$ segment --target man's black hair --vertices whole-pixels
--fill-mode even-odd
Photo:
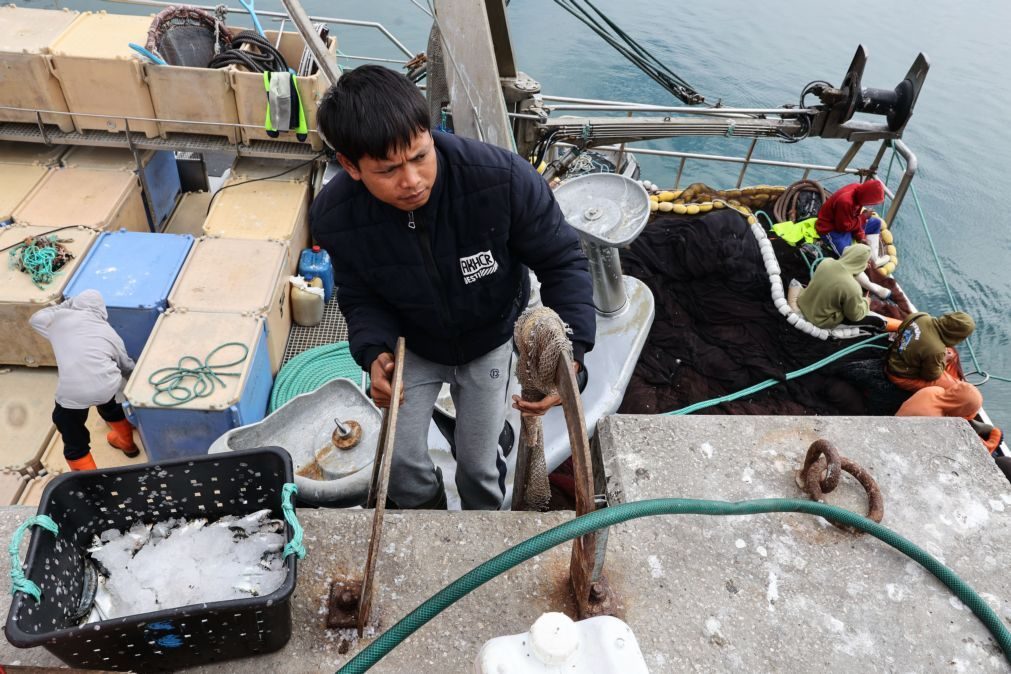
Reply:
[[[431,130],[426,100],[416,85],[405,76],[382,66],[364,65],[345,72],[323,97],[317,112],[317,128],[329,145],[356,165],[363,155],[382,160],[393,153],[407,149],[418,134]]]

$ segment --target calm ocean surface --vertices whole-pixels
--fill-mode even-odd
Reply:
[[[1011,68],[1010,3],[1005,0],[984,0],[970,4],[906,0],[821,3],[780,0],[752,3],[713,0],[703,3],[671,3],[640,0],[599,0],[596,5],[709,100],[740,107],[772,107],[795,102],[803,85],[819,78],[838,85],[857,45],[862,43],[870,56],[862,84],[877,88],[894,88],[921,50],[931,59],[931,70],[904,139],[920,160],[916,188],[957,306],[978,321],[973,346],[983,369],[1010,379],[1011,244],[1007,200],[1011,195],[1011,179],[1004,163],[1011,155],[1011,137],[1003,120],[1011,114],[1011,89],[1006,85]],[[508,11],[518,67],[540,81],[546,94],[677,105],[677,101],[571,16],[549,0],[513,0]],[[901,260],[897,278],[919,308],[936,314],[952,309],[912,199],[908,197],[894,227]],[[410,0],[333,1],[303,0],[310,14],[381,22],[415,53],[425,49],[430,21]],[[845,149],[840,141],[810,141],[788,146],[771,140],[760,142],[755,157],[834,164]],[[339,27],[335,29],[343,53],[390,58],[401,56],[372,29]],[[748,140],[689,139],[653,144],[666,149],[742,155]],[[999,424],[1011,425],[1011,384],[993,381],[981,387],[987,410]],[[738,169],[730,165],[722,172],[689,162],[684,178],[732,188]],[[643,177],[662,184],[673,184],[677,161],[643,158]],[[78,4],[62,2],[58,6],[140,13],[153,11],[91,0]],[[753,169],[744,183],[787,182],[800,177]],[[21,2],[25,6],[54,7],[52,0]],[[260,2],[256,9],[280,10],[280,2]],[[838,178],[827,183],[833,190],[846,182]],[[869,164],[868,150],[855,163]],[[971,369],[968,351],[963,350],[963,362]]]

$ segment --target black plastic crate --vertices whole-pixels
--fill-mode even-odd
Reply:
[[[103,470],[75,472],[58,477],[46,487],[37,514],[50,516],[60,528],[58,537],[38,528],[33,531],[27,557],[25,576],[41,588],[41,602],[19,591],[13,598],[5,629],[8,641],[18,647],[42,646],[72,667],[141,672],[167,670],[271,652],[284,647],[291,635],[290,598],[296,586],[296,554],[284,558],[287,573],[284,583],[272,593],[258,597],[193,605],[77,626],[69,619],[80,603],[84,578],[81,567],[94,536],[110,528],[126,529],[138,522],[151,523],[172,518],[205,518],[211,520],[269,509],[277,519],[282,519],[282,485],[294,482],[290,454],[273,447]],[[286,525],[288,541],[295,534],[290,523]]]

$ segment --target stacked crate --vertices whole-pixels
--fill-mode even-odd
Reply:
[[[206,454],[214,440],[232,428],[257,422],[265,416],[272,384],[264,316],[172,310],[160,316],[125,390],[127,416],[139,432],[150,459],[154,461]],[[191,380],[184,382],[196,396],[179,389],[161,390],[156,384],[172,376],[167,370],[177,367],[192,368],[207,366],[214,371],[214,377],[203,390]]]
[[[159,151],[149,150],[139,150],[138,155],[142,169],[142,177],[141,186],[147,190],[147,199],[144,203],[153,230],[158,231],[171,214],[181,191],[181,182],[174,151],[166,150]],[[69,150],[64,156],[62,162],[65,167],[124,172],[137,175],[137,163],[132,152],[126,149],[78,146]]]
[[[67,103],[59,83],[51,68],[51,47],[74,23],[80,17],[76,12],[30,9],[11,5],[0,7],[0,107],[0,122],[36,123],[39,119],[46,124],[56,124],[63,132],[73,131],[74,126],[69,113]],[[35,110],[49,111],[36,116]]]
[[[73,297],[86,290],[96,290],[103,296],[108,314],[108,322],[123,340],[128,354],[134,361],[140,356],[159,315],[167,309],[167,299],[193,243],[192,237],[184,235],[119,232],[103,232],[80,265],[64,292],[66,297]]]
[[[59,168],[50,170],[13,212],[13,220],[17,223],[50,229],[73,225],[81,225],[97,230],[115,231],[122,229],[138,232],[151,232],[137,176],[130,172],[80,168]]]
[[[50,343],[34,331],[29,324],[30,317],[43,308],[63,301],[63,292],[74,272],[99,234],[95,229],[78,226],[60,228],[32,226],[16,223],[0,229],[0,249],[15,245],[29,238],[44,235],[56,235],[73,257],[56,274],[51,283],[42,287],[37,286],[29,275],[6,264],[0,264],[0,365],[52,366],[57,364]]]

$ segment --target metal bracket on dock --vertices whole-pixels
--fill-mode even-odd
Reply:
[[[369,491],[365,506],[374,510],[367,560],[361,579],[339,578],[332,582],[328,599],[327,628],[357,628],[358,634],[362,636],[371,611],[374,574],[380,545],[384,517],[400,399],[403,388],[403,368],[405,356],[405,340],[401,336],[397,342],[394,358],[394,367],[390,405],[385,411],[376,451]]]

